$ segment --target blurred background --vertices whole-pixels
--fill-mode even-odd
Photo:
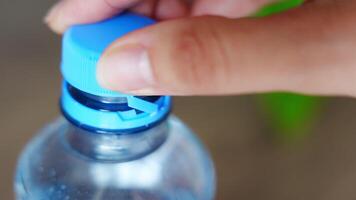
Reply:
[[[356,99],[336,98],[322,99],[322,104],[313,113],[312,125],[306,129],[294,129],[294,136],[290,137],[287,129],[273,127],[275,115],[277,109],[286,110],[282,103],[266,103],[266,99],[261,107],[261,98],[254,96],[236,96],[232,97],[183,97],[175,98],[175,113],[191,126],[203,141],[211,152],[217,168],[218,182],[217,199],[230,200],[244,199],[253,200],[315,200],[356,199]],[[57,107],[60,85],[59,63],[60,59],[60,37],[50,32],[42,22],[42,17],[55,0],[1,0],[0,5],[0,101],[0,125],[1,129],[0,144],[0,200],[13,200],[12,180],[18,155],[30,138],[45,124],[56,118],[60,114]],[[303,110],[305,106],[299,107],[294,104],[294,110]],[[306,120],[300,120],[299,124],[306,124]],[[299,114],[294,112],[297,117],[306,118]]]

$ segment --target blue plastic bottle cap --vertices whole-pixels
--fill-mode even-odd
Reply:
[[[96,77],[97,62],[104,51],[109,45],[117,39],[128,33],[154,23],[152,19],[132,13],[127,12],[107,20],[92,24],[74,26],[65,33],[63,39],[62,60],[61,69],[64,80],[61,102],[61,108],[65,117],[74,124],[91,131],[100,132],[133,132],[147,128],[154,125],[165,119],[169,114],[171,107],[171,99],[168,95],[154,98],[146,98],[127,95],[105,89],[99,86]],[[124,104],[125,110],[106,110],[104,109],[111,106],[104,105],[108,102],[90,102],[88,95],[92,95],[98,97],[104,97],[108,99],[120,99],[120,105]],[[79,96],[74,94],[74,90]],[[69,91],[69,88],[75,89]]]
[[[61,67],[63,76],[66,81],[73,86],[83,91],[97,96],[116,97],[121,97],[125,95],[102,88],[98,83],[96,77],[96,73],[97,63],[104,50],[113,42],[124,35],[135,30],[154,24],[154,20],[147,17],[132,13],[127,12],[120,15],[99,23],[83,25],[77,25],[72,27],[65,33],[63,38],[62,61]]]

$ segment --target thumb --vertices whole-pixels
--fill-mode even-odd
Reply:
[[[344,42],[344,48],[333,48],[339,45],[341,35],[345,38],[353,38],[351,29],[341,33],[346,24],[339,27],[338,23],[328,25],[327,39],[318,36],[324,28],[325,15],[315,9],[306,9],[302,13],[298,9],[289,13],[262,19],[240,19],[236,20],[210,16],[196,17],[163,22],[128,35],[118,40],[110,47],[106,51],[99,62],[97,76],[99,83],[109,89],[139,95],[196,95],[229,94],[275,91],[288,91],[323,94],[347,94],[350,90],[350,82],[354,77],[350,76],[355,68],[353,45],[356,41]],[[340,59],[345,70],[340,69]],[[330,11],[326,10],[326,14],[330,19]],[[344,51],[347,47],[351,51]],[[343,20],[348,19],[344,15]]]
[[[163,22],[155,26],[139,31],[119,40],[106,51],[99,62],[98,75],[98,80],[103,86],[113,90],[124,92],[139,94],[181,94],[206,93],[213,90],[222,80],[226,73],[227,68],[231,67],[226,59],[231,55],[225,54],[229,50],[222,46],[228,41],[222,41],[224,35],[214,35],[219,33],[212,29],[214,26],[221,28],[227,23],[224,18],[202,17],[200,18],[195,18]]]

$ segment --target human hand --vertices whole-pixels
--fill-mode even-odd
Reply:
[[[70,25],[81,23],[88,23],[103,20],[128,8],[163,21],[157,24],[130,34],[118,40],[105,51],[98,65],[98,80],[105,88],[140,95],[166,94],[175,95],[205,95],[234,94],[276,91],[289,91],[309,94],[330,95],[343,95],[356,96],[356,58],[356,0],[313,0],[298,8],[285,13],[259,19],[247,18],[238,18],[250,14],[270,0],[197,0],[192,3],[182,0],[62,0],[50,12],[45,21],[54,31],[61,33]]]

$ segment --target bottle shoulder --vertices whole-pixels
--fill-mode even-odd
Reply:
[[[20,179],[29,191],[36,191],[41,184],[41,194],[44,187],[56,185],[61,188],[78,188],[78,185],[85,184],[85,188],[80,190],[82,195],[79,199],[88,199],[83,192],[93,191],[84,189],[87,188],[133,188],[138,188],[141,190],[149,190],[153,188],[160,191],[168,191],[178,186],[182,183],[190,188],[194,188],[193,193],[198,195],[197,189],[206,187],[213,188],[211,183],[214,183],[214,171],[213,166],[208,154],[205,149],[191,132],[180,120],[175,117],[170,117],[168,120],[168,132],[166,140],[156,149],[143,157],[125,162],[109,162],[91,158],[72,150],[63,137],[63,132],[68,122],[62,119],[57,120],[45,128],[32,140],[23,153],[19,162],[19,167],[18,171]],[[53,195],[50,199],[56,199]],[[45,195],[51,195],[50,192]]]
[[[179,154],[181,154],[190,150],[202,153],[205,152],[205,148],[195,135],[180,119],[175,116],[170,116],[166,121],[166,129],[162,124],[162,127],[158,127],[154,132],[165,132],[166,138],[158,148],[141,158],[136,159],[148,159],[144,157],[155,157],[155,154],[164,154],[166,155],[174,153],[176,149],[182,149]],[[95,162],[99,162],[101,161],[94,158],[83,158],[85,155],[76,155],[81,153],[79,152],[75,152],[68,143],[65,133],[68,132],[68,127],[72,126],[65,118],[60,117],[40,130],[28,144],[24,152],[29,153],[39,151],[49,153],[55,153],[72,154],[81,157],[80,159],[89,160]],[[122,139],[122,136],[115,136],[111,135],[106,137],[96,133],[92,133],[84,137],[90,138],[92,137],[96,140],[103,140],[103,143],[119,145],[114,148],[119,148],[125,145],[130,145],[135,146],[135,144],[129,143],[126,139]],[[150,133],[145,135],[133,134],[127,135],[130,139],[137,143],[137,140],[144,141],[148,143],[152,143],[152,140],[157,138],[148,138],[156,133]],[[74,142],[83,143],[83,140],[78,139]],[[107,146],[103,147],[100,146],[96,148],[108,148]],[[158,155],[161,159],[166,157]],[[135,148],[140,148],[137,144]],[[98,145],[96,142],[94,145]],[[151,139],[147,140],[147,138]]]

